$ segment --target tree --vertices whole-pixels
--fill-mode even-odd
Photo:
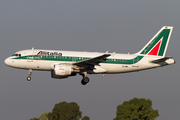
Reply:
[[[68,103],[66,102],[61,102],[57,104],[56,103],[52,111],[52,113],[48,113],[48,120],[79,120],[81,117],[82,112],[79,110],[79,107],[77,103],[73,102]]]
[[[39,120],[48,120],[47,115],[48,117],[48,113],[47,112],[43,114],[39,117]]]
[[[91,119],[87,116],[85,116],[81,119],[84,120],[89,120]]]
[[[156,110],[152,109],[152,101],[149,99],[147,99],[147,100],[143,98],[139,99],[137,98],[135,98],[128,101],[123,102],[123,104],[117,106],[116,118],[112,119],[115,120],[153,120],[157,117],[159,116],[158,111],[159,110]]]
[[[34,119],[29,119],[32,120],[40,120],[37,118],[32,118]]]

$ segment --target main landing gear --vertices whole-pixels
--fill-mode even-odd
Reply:
[[[81,82],[82,85],[85,85],[90,81],[88,77],[87,76],[87,72],[83,72],[81,75],[83,76],[83,78]]]
[[[29,69],[29,74],[28,72],[29,76],[27,77],[27,81],[30,81],[31,80],[32,70],[33,69]]]

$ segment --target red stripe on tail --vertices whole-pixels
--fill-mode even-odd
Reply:
[[[157,57],[158,53],[162,40],[161,40],[157,43],[159,44],[155,44],[157,45],[147,54],[150,55],[156,55]]]

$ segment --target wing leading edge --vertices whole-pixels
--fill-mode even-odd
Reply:
[[[86,66],[90,66],[88,65],[92,66],[97,65],[102,62],[104,62],[108,59],[106,58],[112,55],[110,54],[106,54],[96,57],[86,60],[74,63],[73,64],[73,65],[82,66],[80,67]]]

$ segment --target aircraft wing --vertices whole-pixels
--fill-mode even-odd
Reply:
[[[164,62],[169,59],[173,57],[166,57],[164,58],[163,58],[151,61],[151,63],[158,63],[156,64],[163,62]]]
[[[86,60],[74,63],[73,64],[73,65],[82,66],[80,67],[84,67],[87,66],[85,67],[97,65],[102,62],[104,62],[108,59],[106,58],[112,55],[110,54],[106,54],[96,57]]]

